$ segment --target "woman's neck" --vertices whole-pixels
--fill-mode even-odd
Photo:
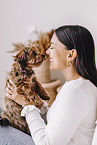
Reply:
[[[77,80],[75,79],[84,78],[78,74],[75,69],[74,66],[73,67],[72,65],[62,70],[62,72],[66,79],[66,81]]]

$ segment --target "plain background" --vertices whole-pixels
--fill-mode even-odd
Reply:
[[[11,66],[13,62],[12,54],[6,52],[13,49],[12,43],[19,42],[25,42],[29,39],[33,39],[31,35],[31,34],[28,33],[28,28],[32,26],[36,25],[39,31],[41,30],[41,31],[45,32],[51,30],[52,28],[56,28],[63,25],[70,24],[76,24],[84,26],[89,29],[93,36],[95,42],[95,46],[97,46],[97,0],[0,0],[0,103],[2,106],[2,99],[5,95],[5,81],[7,74],[8,71],[10,71]],[[64,83],[65,79],[60,71],[51,71],[52,79],[61,79]],[[97,53],[96,55],[96,65],[97,63]],[[96,49],[96,54],[97,52],[97,47]]]

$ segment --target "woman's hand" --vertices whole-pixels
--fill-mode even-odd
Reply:
[[[24,106],[27,105],[32,105],[30,104],[37,106],[35,107],[41,108],[44,102],[42,100],[38,95],[34,95],[36,96],[32,98],[36,98],[30,102],[31,101],[26,100],[26,98],[24,98],[24,96],[17,93],[17,89],[12,80],[10,78],[9,81],[7,83],[6,92],[6,96],[11,99],[13,100],[20,105]]]

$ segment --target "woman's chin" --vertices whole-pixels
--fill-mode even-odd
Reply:
[[[58,70],[54,65],[50,65],[50,70]]]
[[[54,66],[50,65],[50,70],[56,70]]]
[[[50,67],[50,70],[54,70],[54,68],[52,67]]]

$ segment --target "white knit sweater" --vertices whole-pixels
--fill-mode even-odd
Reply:
[[[86,80],[81,78],[79,79],[70,81],[65,83],[60,91],[57,96],[55,100],[50,108],[47,113],[47,125],[45,124],[43,119],[42,119],[40,114],[40,110],[33,106],[34,105],[24,107],[24,108],[21,113],[21,114],[26,116],[26,119],[33,139],[36,145],[91,145],[92,140],[95,128],[95,122],[97,118],[97,87],[96,87],[88,80]]]

